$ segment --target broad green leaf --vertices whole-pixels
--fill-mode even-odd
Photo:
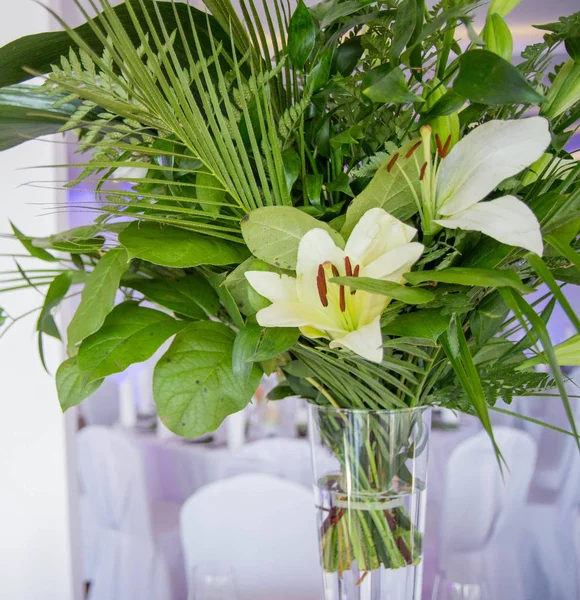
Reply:
[[[268,392],[267,395],[268,400],[272,401],[281,400],[287,397],[294,396],[296,395],[290,386],[284,384],[280,384]]]
[[[48,262],[57,262],[60,260],[41,248],[39,248],[33,245],[32,238],[26,236],[11,222],[11,226],[15,236],[29,253],[32,256]]]
[[[76,357],[67,359],[59,367],[56,374],[56,384],[60,405],[63,412],[70,408],[79,404],[85,399],[94,393],[102,384],[102,380],[87,383],[86,379],[79,370]]]
[[[208,281],[213,288],[229,315],[234,325],[240,329],[244,326],[244,320],[237,304],[229,290],[225,285],[226,273],[216,273],[208,272],[206,275]]]
[[[195,319],[203,319],[208,316],[216,316],[220,306],[219,299],[213,288],[203,277],[195,275],[189,275],[182,278],[174,279],[132,280],[128,281],[127,286],[139,291],[148,299],[179,314]]]
[[[354,290],[361,290],[376,294],[383,295],[410,304],[423,304],[431,301],[435,298],[435,294],[425,289],[409,287],[393,282],[374,279],[366,277],[338,277],[330,279],[330,281],[337,284],[342,284]]]
[[[256,324],[246,324],[237,334],[234,342],[232,356],[232,366],[234,375],[247,379],[249,376],[253,367],[251,357],[255,354],[263,335],[263,328]]]
[[[332,68],[333,72],[335,69],[344,77],[348,77],[356,67],[364,51],[361,39],[361,36],[355,36],[348,39],[339,46],[335,53]]]
[[[334,46],[330,46],[321,53],[316,64],[309,73],[306,79],[306,86],[311,92],[315,92],[327,84],[330,76],[332,59],[333,59],[334,50]]]
[[[128,267],[129,261],[126,251],[122,248],[114,248],[106,253],[99,261],[90,275],[83,289],[80,303],[68,327],[67,334],[69,352],[73,349],[76,344],[97,331],[102,325],[106,317],[113,308],[115,303],[115,297],[123,274]]]
[[[491,14],[496,13],[502,16],[506,16],[523,0],[492,0],[487,11]]]
[[[509,287],[514,289],[523,294],[531,293],[534,290],[524,285],[516,273],[508,270],[453,267],[439,271],[424,271],[412,272],[404,274],[404,278],[410,283],[414,285],[426,282],[433,282],[482,287]]]
[[[301,167],[301,163],[300,158],[296,151],[290,148],[284,151],[282,155],[286,185],[289,192],[291,191],[300,173]]]
[[[404,75],[400,68],[396,67],[367,88],[363,89],[363,94],[376,103],[399,103],[403,104],[410,103],[423,103],[424,99],[411,92],[408,86]]]
[[[525,79],[515,66],[492,52],[478,49],[465,52],[459,59],[459,73],[453,84],[454,91],[473,102],[492,105],[499,104],[538,104],[545,101],[545,97],[534,89],[530,83]]]
[[[448,116],[457,113],[464,105],[466,101],[464,97],[458,94],[452,90],[448,90],[445,94],[440,97],[427,112],[423,113],[422,117],[422,121],[428,122],[432,119],[439,117]]]
[[[299,0],[298,4],[290,20],[288,31],[288,52],[291,60],[295,68],[300,70],[304,69],[305,64],[313,50],[316,38],[316,27],[313,19],[303,0]]]
[[[185,327],[187,323],[175,319],[163,312],[143,307],[133,302],[125,302],[116,306],[107,316],[102,327],[95,333],[87,338],[81,343],[77,358],[79,368],[88,383],[125,370],[132,364],[145,361],[170,337]]]
[[[54,31],[25,36],[11,42],[0,48],[0,88],[30,79],[35,75],[23,69],[27,68],[36,74],[44,74],[50,71],[53,64],[60,64],[60,56],[68,56],[69,48],[77,51],[78,47],[66,31]],[[214,18],[207,13],[181,2],[155,2],[151,0],[142,0],[153,22],[157,22],[155,5],[167,30],[171,32],[177,29],[176,13],[183,26],[188,28],[190,16],[197,25],[197,33],[201,47],[206,57],[212,53],[208,35],[208,25],[211,26],[212,35],[218,40],[229,40]],[[112,8],[136,48],[142,43],[141,32],[136,28],[126,3]],[[100,56],[103,50],[103,44],[88,23],[84,23],[73,30]],[[180,35],[177,35],[172,47],[178,57],[187,65],[188,51],[195,57],[199,56],[193,38],[187,51],[184,47]],[[142,28],[148,30],[146,20],[139,2],[133,2],[132,7]]]
[[[510,310],[505,303],[499,292],[494,292],[486,297],[478,306],[476,311],[472,312],[470,327],[477,344],[481,346],[498,332],[502,326]]]
[[[262,335],[256,351],[249,359],[254,362],[261,362],[274,358],[290,349],[297,343],[300,333],[298,328],[262,328]]]
[[[170,226],[164,226],[149,222],[143,223],[135,221],[119,235],[119,241],[125,248],[130,257],[143,259],[157,265],[176,268],[194,267],[201,265],[219,265],[238,264],[247,258],[249,254],[242,245],[179,228]]]
[[[65,103],[56,108],[52,105],[58,100],[62,99],[65,95],[49,95],[40,91],[38,86],[24,85],[16,85],[0,89],[0,151],[16,146],[28,140],[58,132],[77,109],[78,103]],[[87,121],[92,117],[88,114]]]
[[[410,40],[413,34],[415,28],[417,16],[417,4],[416,0],[403,0],[399,5],[397,9],[396,18],[394,26],[394,34],[391,41],[390,56],[391,66],[396,67],[399,62],[399,58],[405,47]]]
[[[424,309],[398,316],[382,328],[384,334],[405,337],[421,338],[437,342],[440,336],[449,328],[450,315],[442,315],[439,309]]]
[[[413,154],[407,158],[409,153],[419,140],[415,139],[388,156],[379,167],[373,178],[363,191],[351,202],[347,210],[345,224],[341,232],[343,236],[347,237],[364,214],[372,208],[382,208],[400,220],[406,220],[418,212],[414,194],[420,195],[420,187],[419,174]],[[407,179],[412,183],[413,189],[409,184]]]
[[[231,329],[220,323],[208,321],[192,323],[176,336],[170,348],[157,364],[154,375],[154,394],[159,416],[164,424],[172,431],[185,437],[196,437],[215,430],[227,416],[244,408],[250,401],[260,382],[262,373],[257,366],[253,367],[247,380],[233,373],[232,356],[235,334]]]
[[[362,8],[370,4],[369,0],[345,0],[345,1],[333,3],[330,8],[325,14],[321,22],[321,28],[326,29],[333,23],[360,10]]]
[[[341,236],[326,223],[318,220],[294,207],[272,206],[257,209],[251,212],[244,217],[241,224],[243,237],[248,247],[254,256],[274,266],[289,270],[295,270],[299,242],[305,233],[316,228],[324,229],[329,233],[337,245],[344,247],[344,241]]]
[[[228,274],[223,284],[231,294],[235,301],[241,313],[247,316],[254,315],[257,311],[270,305],[270,301],[265,298],[256,292],[246,279],[245,274],[249,270],[266,271],[276,270],[274,268],[263,261],[251,257]]]

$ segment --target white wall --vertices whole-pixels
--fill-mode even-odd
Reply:
[[[73,581],[76,563],[72,556],[68,482],[67,422],[59,408],[53,378],[44,372],[37,355],[33,316],[22,321],[11,329],[0,341],[0,599],[15,600],[75,600],[81,596]],[[12,220],[23,232],[42,235],[53,233],[57,228],[57,217],[52,211],[62,197],[53,190],[42,190],[18,186],[35,179],[55,179],[55,169],[37,170],[17,170],[27,166],[55,164],[62,147],[49,142],[33,141],[0,154],[0,234],[10,232],[8,219]],[[4,10],[0,22],[0,46],[25,34],[49,30],[52,25],[47,10],[29,0],[11,1],[9,10]],[[0,294],[0,305],[11,315],[15,316],[40,305],[43,299],[34,289]],[[48,359],[53,371],[62,357],[62,348],[56,343],[47,347]],[[18,245],[12,241],[0,238],[0,253],[21,252]],[[15,268],[12,259],[0,256],[0,273]],[[48,264],[23,258],[21,263],[31,268],[44,268]],[[33,203],[46,203],[40,207]]]

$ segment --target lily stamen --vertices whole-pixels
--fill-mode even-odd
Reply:
[[[419,180],[422,181],[423,181],[428,163],[429,162],[425,161],[422,166],[420,171]]]
[[[321,303],[325,309],[329,304],[327,294],[328,293],[326,279],[324,272],[323,264],[319,264],[318,271],[316,279],[317,287]]]
[[[359,276],[360,269],[360,265],[358,264],[357,264],[352,274],[352,276],[357,277]],[[354,296],[355,295],[357,290],[355,289],[351,289],[350,294]]]
[[[345,312],[346,310],[345,285],[340,285],[339,288],[339,303],[341,312]]]
[[[387,167],[387,171],[389,174],[395,165],[399,157],[399,153],[397,152],[391,159],[388,164]]]
[[[438,133],[435,134],[435,139],[437,148],[437,152],[440,157],[442,157],[443,149],[443,145],[442,145],[440,137]]]
[[[350,259],[347,255],[345,258],[345,270],[346,276],[352,276],[352,267]]]
[[[440,154],[440,158],[445,158],[447,155],[449,151],[451,142],[451,135],[449,135],[442,149]]]
[[[422,142],[422,140],[420,140],[416,142],[406,154],[405,157],[406,159],[410,158],[417,149],[421,146]]]

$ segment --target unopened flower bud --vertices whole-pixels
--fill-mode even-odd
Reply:
[[[503,17],[507,15],[516,7],[520,4],[521,0],[492,0],[488,10],[488,14],[492,14],[496,13]]]
[[[550,119],[554,119],[563,113],[574,104],[580,101],[580,63],[575,62],[571,57],[561,68],[547,94],[547,101],[542,105],[540,114]]]
[[[513,51],[513,38],[510,30],[504,19],[497,13],[489,13],[486,22],[482,35],[488,51],[492,52],[506,60],[511,62]]]

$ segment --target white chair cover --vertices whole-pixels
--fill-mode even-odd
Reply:
[[[536,457],[535,443],[529,435],[520,431],[498,426],[495,430],[495,438],[507,465],[504,469],[503,478],[491,443],[486,432],[482,432],[460,444],[452,454],[447,467],[445,493],[442,513],[440,567],[448,580],[464,583],[486,583],[493,600],[519,600],[524,598],[517,553],[517,541],[520,535],[518,514],[525,503]]]
[[[538,459],[534,483],[530,496],[530,503],[522,514],[525,531],[522,542],[522,554],[526,569],[526,600],[566,600],[580,598],[580,588],[577,576],[580,559],[579,549],[575,541],[580,503],[580,455],[575,440],[570,436],[544,428],[541,432]],[[559,398],[550,398],[549,423],[569,430],[568,420]],[[566,388],[570,395],[578,395],[577,381],[580,371],[576,370]],[[580,400],[571,398],[576,424],[580,427]]]
[[[317,541],[315,508],[312,494],[296,484],[263,474],[246,474],[208,485],[193,495],[184,505],[181,515],[181,528],[187,573],[191,574],[196,566],[213,563],[233,571],[239,600],[319,600],[323,598]]]
[[[82,418],[87,426],[95,425],[114,426],[119,420],[119,392],[118,387],[113,380],[105,380],[100,388],[91,396],[83,401],[79,407]]]
[[[78,464],[81,487],[84,493],[83,508],[83,518],[95,520],[83,526],[83,532],[90,531],[92,539],[84,544],[89,550],[84,554],[91,563],[84,566],[91,579],[89,600],[170,600],[174,598],[167,562],[157,548],[139,455],[136,449],[118,433],[108,428],[95,426],[83,429],[78,434]],[[179,537],[174,541],[179,547]]]

